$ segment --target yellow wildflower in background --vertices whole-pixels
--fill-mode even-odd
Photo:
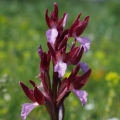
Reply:
[[[105,59],[105,53],[104,52],[99,50],[100,51],[96,51],[95,54],[96,57],[101,60],[102,58],[102,60]]]
[[[64,78],[67,77],[68,78],[71,73],[72,72],[66,72],[64,76]]]
[[[117,72],[108,72],[106,75],[105,79],[110,83],[108,83],[111,87],[111,85],[115,86],[114,85],[118,84],[120,77]]]

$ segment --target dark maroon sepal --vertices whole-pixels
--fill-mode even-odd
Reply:
[[[60,37],[62,39],[64,39],[65,36],[68,35],[68,29],[65,29],[62,33]]]
[[[69,60],[69,62],[76,57],[77,52],[78,54],[79,48],[80,47],[77,47],[73,48],[70,52],[66,53],[63,54],[63,62],[67,63]]]
[[[58,48],[58,50],[60,50],[64,48],[64,46],[66,51],[67,39],[68,41],[68,36],[66,35],[59,45]]]
[[[68,13],[64,13],[64,14],[61,20],[60,21],[59,20],[58,27],[61,26],[65,17],[65,15]]]
[[[50,52],[48,52],[48,54],[44,52],[42,55],[41,61],[40,64],[40,69],[43,70],[48,70],[49,69],[51,54],[50,56]]]
[[[25,94],[31,101],[36,102],[36,101],[33,94],[33,90],[32,90],[26,86],[26,85],[21,82],[20,81],[20,86],[21,86]]]
[[[78,64],[75,69],[75,71],[73,68],[73,72],[74,76],[75,77],[80,69],[80,65]]]
[[[48,10],[47,8],[45,15],[46,22],[49,28],[51,28],[50,21],[50,19],[48,15]]]
[[[82,88],[86,83],[88,80],[88,79],[90,76],[92,70],[90,68],[88,71],[81,76],[76,76],[73,82],[74,89],[78,90]]]
[[[77,17],[75,21],[73,23],[69,29],[69,34],[71,37],[74,31],[74,29],[79,23],[79,19],[82,13],[80,13]]]
[[[64,53],[63,56],[63,60],[65,63],[69,62],[74,65],[76,65],[80,60],[84,51],[83,45],[82,47],[75,47],[72,49],[71,50],[69,53]]]
[[[34,91],[34,95],[36,102],[40,105],[41,105],[45,102],[45,98],[42,92],[36,87],[35,87]]]
[[[56,60],[56,52],[55,51],[49,42],[47,42],[48,47],[51,54],[54,60]]]
[[[67,78],[65,78],[61,81],[60,86],[61,87],[59,87],[57,96],[58,98],[61,93],[62,93],[66,86]]]
[[[76,58],[76,56],[80,50],[80,47],[74,47],[74,48],[70,50],[69,55],[71,58],[72,60],[75,56]]]
[[[74,81],[75,77],[77,74],[80,68],[80,65],[77,65],[75,69],[72,69],[72,71],[66,82],[66,86],[68,90],[69,88],[71,83]]]
[[[58,18],[58,6],[55,2],[54,4],[54,13],[53,11],[55,18],[59,19]]]

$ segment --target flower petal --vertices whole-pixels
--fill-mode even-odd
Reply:
[[[56,52],[50,43],[51,42],[47,42],[48,48],[50,52],[52,57],[53,57],[54,60],[56,60]]]
[[[90,46],[90,39],[89,38],[81,37],[83,38],[75,37],[77,41],[81,43],[84,48],[84,52],[87,52],[89,50]]]
[[[63,21],[63,27],[65,27],[67,18],[68,16],[68,14],[66,14]]]
[[[38,105],[37,101],[36,103],[28,103],[22,104],[22,108],[21,115],[22,119],[25,120],[28,114],[37,106],[38,106]]]
[[[78,90],[72,89],[72,90],[78,97],[82,103],[82,107],[83,106],[85,105],[87,101],[87,97],[88,95],[86,91],[82,90]]]
[[[41,105],[44,103],[45,99],[45,98],[42,92],[36,87],[35,86],[34,92],[34,96],[38,104]]]
[[[60,60],[59,60],[55,66],[54,69],[55,72],[58,72],[58,77],[61,78],[63,77],[65,73],[67,68],[67,64]]]
[[[87,72],[89,68],[87,63],[81,62],[80,63],[79,61],[80,67],[85,74]]]
[[[53,28],[51,29],[50,29],[46,31],[46,35],[48,40],[51,44],[54,44],[57,36],[58,34],[58,33],[57,29]]]

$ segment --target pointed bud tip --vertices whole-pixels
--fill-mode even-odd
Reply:
[[[86,16],[85,19],[85,21],[89,22],[90,18],[90,16]]]
[[[54,3],[54,11],[56,11],[57,10],[58,12],[58,6],[56,2],[54,2]]]
[[[33,86],[34,87],[37,85],[33,82],[35,81],[30,80],[29,81]]]
[[[20,86],[22,87],[24,85],[23,82],[19,81]]]
[[[57,6],[57,4],[58,3],[54,2],[54,6]]]
[[[77,19],[78,20],[82,14],[83,13],[79,13]]]
[[[81,51],[83,52],[84,51],[84,47],[82,45],[81,47]]]
[[[91,67],[89,70],[90,74],[92,71]]]
[[[82,12],[80,12],[78,16],[80,17],[82,14]]]
[[[48,8],[47,7],[46,12],[48,12]]]

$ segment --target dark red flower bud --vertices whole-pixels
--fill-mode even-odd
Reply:
[[[50,18],[48,15],[48,9],[46,10],[45,19],[46,17],[46,22],[49,28],[56,27],[57,27],[58,23],[58,7],[56,3],[54,3],[54,11],[50,13]]]
[[[24,83],[20,82],[21,87],[23,90],[25,94],[31,101],[36,102],[34,95],[33,90],[27,87]]]
[[[69,29],[69,34],[71,37],[74,31],[74,29],[79,23],[79,19],[82,13],[81,12],[78,16]]]
[[[66,64],[68,62],[69,64],[69,62],[74,65],[76,65],[80,60],[84,51],[83,45],[82,47],[75,47],[72,49],[71,50],[69,53],[65,53],[63,56],[63,60]]]
[[[48,8],[46,11],[45,16],[46,22],[49,28],[52,29],[50,28],[55,28],[59,31],[62,32],[63,31],[63,27],[65,27],[67,17],[67,13],[64,13],[63,17],[61,18],[63,19],[59,19],[58,16],[58,7],[56,3],[54,3],[54,11],[52,12],[50,12],[50,18],[48,15]]]
[[[86,16],[88,17],[84,17],[86,18],[81,22],[79,24],[75,29],[76,36],[79,36],[83,33],[87,26],[89,21],[89,16]]]
[[[89,16],[85,17],[85,19],[81,22],[79,19],[81,15],[81,12],[78,16],[69,29],[69,34],[71,38],[73,36],[74,38],[74,35],[79,36],[83,33],[88,24],[89,20]]]
[[[90,77],[92,70],[90,68],[87,72],[80,76],[76,76],[74,80],[73,79],[73,83],[74,89],[78,90],[82,88],[86,83],[87,82],[89,77]]]
[[[67,80],[66,85],[67,89],[69,89],[70,85],[74,80],[80,68],[80,65],[76,65],[78,66],[74,69],[72,69],[72,71],[70,75]]]
[[[42,52],[42,55],[40,65],[40,70],[48,70],[49,68],[51,56],[49,51],[48,54],[44,52],[43,54]]]

